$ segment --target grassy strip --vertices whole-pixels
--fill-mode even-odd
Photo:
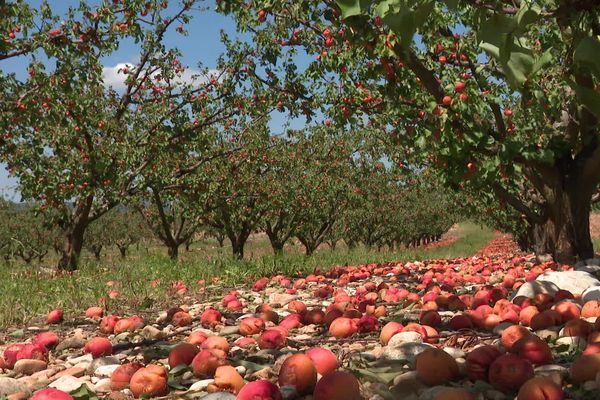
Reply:
[[[241,261],[222,255],[207,255],[203,260],[202,253],[187,261],[175,263],[163,255],[154,252],[125,260],[112,257],[99,261],[84,260],[80,270],[72,276],[49,277],[37,268],[20,265],[5,266],[0,269],[0,330],[23,323],[40,322],[39,317],[47,314],[51,309],[59,307],[64,309],[67,316],[80,316],[87,307],[97,304],[100,298],[106,298],[109,290],[108,281],[118,282],[114,288],[121,294],[116,300],[109,300],[107,307],[109,312],[127,314],[142,313],[147,310],[172,304],[170,284],[174,281],[184,281],[193,294],[198,279],[204,279],[208,282],[215,276],[219,277],[219,284],[225,287],[233,287],[256,277],[284,274],[290,276],[312,272],[317,268],[324,270],[337,265],[352,265],[366,263],[464,257],[473,255],[493,237],[493,231],[469,223],[462,223],[457,229],[458,240],[446,246],[429,249],[406,249],[395,252],[379,252],[362,248],[350,250],[343,248],[321,250],[311,257],[295,252],[276,256],[269,254]]]

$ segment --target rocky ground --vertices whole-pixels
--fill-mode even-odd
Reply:
[[[327,400],[390,399],[505,399],[538,400],[596,398],[600,383],[600,318],[600,282],[596,277],[600,268],[591,261],[574,266],[559,266],[551,262],[537,265],[533,256],[519,254],[509,237],[499,236],[476,256],[464,259],[348,266],[303,277],[266,276],[245,287],[225,289],[216,283],[199,281],[193,289],[174,281],[173,307],[157,315],[113,315],[101,307],[91,307],[77,315],[65,315],[57,308],[41,324],[7,332],[0,359],[0,397],[11,399],[49,399],[201,398],[206,400],[303,399]]]

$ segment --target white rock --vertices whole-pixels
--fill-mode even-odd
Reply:
[[[451,347],[444,347],[443,350],[450,355],[455,359],[460,358],[464,358],[466,354],[465,352],[457,348]]]
[[[536,376],[548,376],[553,374],[557,374],[563,377],[567,377],[569,374],[569,370],[565,367],[560,365],[554,364],[549,364],[547,365],[542,365],[535,368],[534,371]]]
[[[561,289],[558,286],[551,282],[534,280],[525,283],[521,286],[513,297],[513,301],[515,297],[523,296],[529,298],[534,298],[536,294],[543,293],[547,293],[553,295]]]
[[[600,286],[600,281],[588,272],[580,271],[563,271],[557,272],[553,271],[549,271],[537,277],[536,281],[551,282],[561,289],[569,291],[574,294],[580,294],[590,287],[596,286]]]
[[[423,341],[421,333],[410,331],[400,332],[393,335],[389,341],[387,346],[393,348],[405,343],[422,343]]]
[[[297,299],[297,296],[285,293],[273,293],[269,295],[269,303],[272,304],[279,304],[283,306],[287,304],[292,301]]]
[[[112,390],[111,387],[111,379],[109,378],[105,378],[98,380],[94,385],[94,389],[92,389],[96,392],[109,392]]]
[[[395,347],[386,346],[383,351],[382,357],[392,360],[404,360],[413,363],[417,355],[429,348],[434,347],[428,344],[424,343],[407,342],[409,343],[403,343]]]
[[[82,386],[84,382],[78,378],[69,375],[65,375],[54,381],[47,386],[69,393],[76,390]]]
[[[25,383],[13,378],[5,377],[0,377],[0,397],[6,397],[12,394],[20,392],[26,393],[29,397],[30,391]]]
[[[600,300],[600,285],[598,286],[593,286],[586,289],[582,294],[581,301],[584,303],[591,300]]]
[[[106,365],[98,367],[94,372],[95,375],[99,377],[110,377],[117,368],[120,367],[120,364],[115,364],[111,365]]]
[[[206,390],[209,384],[213,383],[215,379],[205,379],[196,382],[190,386],[189,390],[192,391],[201,391]]]
[[[92,355],[88,353],[82,356],[71,358],[66,359],[66,364],[73,366],[84,363],[88,366],[92,363],[93,359]]]

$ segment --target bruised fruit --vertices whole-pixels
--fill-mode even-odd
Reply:
[[[198,377],[209,376],[213,376],[216,370],[219,366],[228,365],[227,354],[223,351],[219,349],[204,349],[197,353],[193,359],[191,364],[194,375]]]
[[[240,334],[244,336],[249,336],[253,335],[258,334],[264,330],[265,326],[265,321],[261,318],[253,317],[249,317],[243,319],[240,323]]]
[[[519,390],[516,400],[562,400],[564,396],[563,388],[548,377],[543,377],[541,376],[532,378],[523,384]]]
[[[282,331],[277,329],[272,328],[262,332],[258,339],[258,345],[260,349],[279,349],[285,346],[286,341],[286,337]]]
[[[221,350],[226,353],[228,353],[230,348],[227,339],[221,336],[209,336],[201,345],[201,349],[217,349]]]
[[[415,369],[417,373],[417,377],[424,383],[431,386],[438,385],[455,380],[459,375],[458,366],[454,358],[444,351],[437,348],[431,348],[423,351],[416,356],[415,363]]]
[[[496,346],[488,345],[483,345],[473,350],[467,355],[466,362],[466,369],[468,377],[473,381],[481,380],[483,381],[487,380],[489,368],[495,359],[502,355],[501,351]]]
[[[167,372],[163,367],[152,364],[144,368],[141,368],[134,373],[130,382],[130,387],[131,391],[136,399],[142,396],[146,397],[159,396],[165,395],[168,391],[167,380]]]
[[[197,345],[201,345],[208,337],[209,336],[205,333],[201,331],[193,331],[195,332],[191,332],[187,339],[187,342],[193,344]]]
[[[517,389],[527,381],[534,376],[534,370],[532,364],[528,361],[516,355],[510,354],[505,354],[495,359],[493,363],[490,365],[488,377],[489,382],[497,389],[503,392],[509,392]]]
[[[121,365],[115,370],[111,376],[110,386],[112,390],[122,390],[129,387],[130,382],[132,377],[137,371],[143,367],[141,364],[134,362]]]
[[[186,326],[191,325],[192,321],[192,318],[190,314],[184,311],[178,311],[178,312],[174,314],[171,320],[171,322],[173,326],[182,327]]]
[[[119,317],[115,315],[108,315],[101,320],[99,328],[100,332],[106,334],[110,334],[114,333],[115,328],[116,324],[119,320]]]
[[[313,400],[361,400],[360,387],[358,380],[353,374],[342,371],[333,371],[323,376],[318,382],[313,393]]]
[[[168,363],[170,368],[174,368],[179,365],[191,365],[192,361],[196,355],[199,351],[198,347],[190,343],[180,343],[171,350],[168,357]]]
[[[531,332],[526,328],[519,325],[511,325],[502,331],[501,338],[501,343],[504,348],[510,351],[515,342],[516,342],[522,338],[531,335]]]
[[[341,317],[334,319],[329,328],[329,334],[337,338],[345,338],[350,336],[358,332],[358,324],[356,320],[350,318],[344,317]]]
[[[304,354],[295,354],[287,358],[286,358],[281,367],[278,380],[279,386],[293,386],[300,396],[312,393],[317,381],[317,371],[310,357]]]
[[[242,389],[245,383],[241,375],[237,371],[234,367],[228,365],[224,365],[217,368],[215,372],[214,379],[213,383],[209,384],[208,388],[208,392],[227,391],[236,394]]]
[[[273,383],[269,381],[265,380],[258,380],[256,381],[250,382],[243,386],[237,395],[236,400],[282,400],[282,395],[280,389]]]
[[[548,344],[543,340],[537,336],[533,335],[528,335],[515,342],[511,349],[511,352],[527,360],[536,365],[542,365],[551,363],[553,360],[552,352]]]
[[[210,308],[209,308],[202,313],[201,318],[201,325],[206,328],[211,328],[221,323],[222,316],[220,312],[214,309]]]

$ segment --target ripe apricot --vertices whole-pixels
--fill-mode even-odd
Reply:
[[[136,372],[143,367],[141,364],[134,362],[121,365],[115,370],[111,376],[111,380],[110,385],[112,390],[122,390],[129,387],[131,379],[135,372]]]
[[[475,396],[467,390],[462,388],[448,388],[444,390],[439,392],[434,396],[432,400],[476,400]]]
[[[236,400],[282,400],[282,395],[280,389],[273,383],[269,381],[265,380],[258,380],[256,381],[250,382],[243,386],[237,395]]]
[[[586,302],[583,306],[581,310],[581,317],[583,318],[600,317],[600,301],[598,300],[591,300]]]
[[[214,377],[214,382],[208,385],[208,392],[225,391],[231,392],[236,394],[244,387],[245,383],[241,375],[237,371],[234,367],[227,365],[223,365],[225,366],[220,366],[216,369]]]
[[[536,335],[527,335],[514,343],[511,349],[511,352],[518,355],[536,365],[550,364],[553,360],[552,351],[547,343]]]
[[[93,358],[97,358],[103,356],[107,356],[112,354],[112,345],[110,341],[106,338],[102,337],[96,337],[91,339],[85,344],[84,348],[84,352],[92,354]]]
[[[562,400],[564,396],[563,388],[549,378],[540,376],[532,378],[523,384],[519,390],[516,400]]]
[[[284,347],[287,339],[287,335],[284,335],[281,330],[273,329],[268,329],[262,332],[258,340],[258,345],[260,349],[278,349]]]
[[[444,351],[437,348],[431,348],[425,350],[417,355],[415,361],[415,368],[418,377],[421,381],[430,386],[439,385],[456,379],[459,374],[458,366],[454,358]]]
[[[249,317],[243,319],[240,323],[240,333],[244,336],[249,336],[257,334],[263,331],[265,326],[265,321],[261,318],[253,317]]]
[[[488,345],[483,345],[472,350],[466,357],[466,369],[468,377],[473,381],[480,380],[487,380],[489,368],[495,359],[502,355],[501,351],[496,346]]]
[[[183,342],[177,345],[170,351],[168,358],[168,363],[170,368],[174,368],[179,365],[183,364],[189,366],[196,355],[199,351],[198,347],[190,343]]]
[[[230,348],[227,339],[221,336],[209,336],[201,345],[201,349],[217,349],[221,350],[226,353],[228,353]]]
[[[199,351],[193,359],[191,364],[194,375],[198,377],[207,376],[213,376],[216,370],[220,366],[227,365],[227,355],[224,351],[214,348],[216,349],[206,349]]]
[[[570,371],[571,381],[575,383],[579,384],[583,383],[587,381],[595,380],[597,374],[600,370],[600,353],[594,353],[580,356],[571,364]]]
[[[350,336],[358,332],[358,327],[356,321],[350,318],[344,317],[339,317],[334,320],[331,324],[329,328],[329,334],[337,338],[345,338]]]
[[[313,393],[313,400],[361,400],[360,390],[360,386],[357,378],[350,373],[341,371],[333,371],[323,376],[318,382]]]
[[[511,325],[502,331],[501,338],[501,343],[506,350],[510,351],[515,342],[524,337],[531,335],[531,332],[526,328],[519,325]]]
[[[38,391],[34,393],[30,400],[73,400],[73,397],[69,394],[63,391],[57,389],[51,388],[47,388]]]
[[[148,397],[165,395],[168,391],[166,370],[160,366],[151,364],[144,368],[141,368],[134,373],[130,382],[130,390],[137,399],[141,396]]]
[[[590,334],[594,328],[592,324],[582,319],[573,319],[568,321],[565,325],[561,334],[563,336],[569,336],[574,337],[574,336],[586,338]]]
[[[534,370],[532,364],[527,360],[513,354],[506,354],[498,357],[494,361],[490,366],[488,376],[489,382],[497,389],[503,392],[509,392],[517,389],[527,381],[534,376]]]
[[[339,362],[337,356],[331,351],[325,348],[320,347],[316,347],[308,350],[306,354],[313,362],[318,373],[324,375],[335,370],[339,367]]]
[[[192,321],[192,319],[191,315],[187,312],[183,311],[179,311],[172,316],[171,322],[173,326],[182,327],[186,326],[191,325]]]
[[[294,386],[297,392],[300,396],[312,393],[317,381],[317,371],[311,358],[304,354],[295,354],[287,358],[286,358],[281,367],[279,374],[278,382],[280,386]]]

